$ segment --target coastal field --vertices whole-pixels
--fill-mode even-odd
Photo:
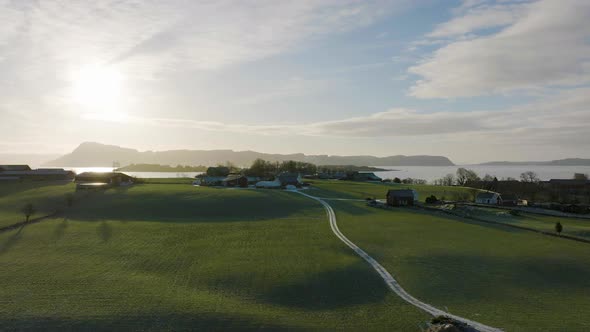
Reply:
[[[590,299],[587,295],[590,290],[590,244],[545,236],[535,233],[438,214],[406,209],[385,210],[366,206],[363,202],[329,201],[336,213],[341,231],[389,270],[407,291],[419,299],[458,315],[509,331],[537,331],[541,330],[586,331],[590,329],[590,322],[584,318],[590,313]]]
[[[62,216],[0,234],[0,326],[6,330],[147,330],[304,329],[357,330],[361,329],[417,331],[430,317],[406,303],[389,291],[375,273],[332,235],[322,207],[314,201],[290,192],[203,188],[186,185],[157,185],[151,184],[96,192],[79,199]]]
[[[473,199],[479,190],[472,188],[452,186],[413,185],[406,184],[386,183],[374,183],[347,181],[326,180],[311,180],[312,186],[307,193],[314,196],[330,198],[340,198],[363,199],[368,198],[385,199],[387,191],[391,189],[413,189],[417,191],[419,195],[419,199],[422,203],[427,196],[434,195],[440,199],[450,200],[469,199]]]

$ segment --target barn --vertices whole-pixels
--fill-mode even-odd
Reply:
[[[476,197],[475,203],[480,204],[485,204],[496,205],[501,204],[501,197],[498,193],[490,192],[481,192],[483,193],[478,193]]]
[[[413,206],[418,200],[418,195],[416,191],[411,189],[398,189],[394,190],[389,190],[386,194],[387,204],[391,206]]]
[[[226,178],[222,180],[222,182],[224,186],[233,187],[239,186],[240,187],[247,187],[248,185],[248,178],[245,176],[241,174],[231,174],[226,177]]]

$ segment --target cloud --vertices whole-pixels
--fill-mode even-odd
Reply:
[[[182,119],[131,117],[123,120],[131,125],[148,126],[163,128],[183,128],[209,131],[278,137],[287,136],[334,137],[353,138],[376,138],[399,137],[427,138],[437,142],[459,142],[463,144],[469,143],[475,146],[485,146],[502,144],[527,146],[546,145],[569,147],[575,146],[580,147],[585,146],[590,140],[590,133],[587,129],[590,125],[590,88],[581,88],[568,91],[564,91],[554,96],[546,97],[541,100],[503,110],[486,110],[467,112],[436,112],[428,113],[410,109],[396,108],[368,115],[337,120],[307,123],[254,125],[245,123],[228,123]]]
[[[409,90],[410,95],[419,98],[448,98],[478,96],[557,86],[566,87],[590,84],[590,2],[583,0],[567,0],[561,1],[543,0],[530,3],[512,3],[471,8],[446,23],[440,25],[431,33],[429,37],[446,37],[462,35],[476,32],[481,29],[493,27],[504,27],[498,31],[476,36],[470,39],[453,41],[447,43],[421,62],[409,68],[408,72],[421,77]]]
[[[90,2],[56,1],[34,2],[0,1],[0,17],[7,28],[0,31],[0,45],[3,55],[34,73],[41,75],[48,73],[44,68],[60,68],[91,63],[115,63],[138,75],[156,75],[172,71],[184,71],[193,69],[208,70],[260,59],[290,50],[302,42],[329,34],[351,30],[371,23],[391,12],[406,0],[394,1],[375,0],[359,2],[351,0],[307,1],[259,1],[254,3],[239,1],[216,1],[212,2],[179,0],[161,1],[152,0],[140,1],[99,0]]]

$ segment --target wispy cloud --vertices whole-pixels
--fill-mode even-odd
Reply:
[[[448,98],[484,95],[555,86],[574,86],[590,83],[590,2],[583,0],[566,0],[562,1],[543,0],[534,2],[507,2],[495,5],[472,5],[457,17],[436,27],[429,37],[461,37],[468,33],[476,33],[482,29],[496,27],[502,29],[490,34],[476,35],[466,40],[450,41],[420,63],[409,68],[409,72],[421,77],[409,91],[412,96],[420,98]]]

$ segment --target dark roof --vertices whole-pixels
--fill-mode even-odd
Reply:
[[[501,194],[501,196],[502,200],[511,201],[516,201],[518,200],[518,196],[515,194],[509,193],[507,194]]]
[[[0,165],[0,171],[29,171],[32,169],[27,165]]]
[[[476,199],[490,199],[494,198],[495,195],[497,195],[497,193],[491,192],[485,192],[481,193],[478,193],[476,197]]]
[[[237,180],[241,178],[247,178],[244,175],[240,174],[231,174],[222,180],[225,181],[230,181]]]
[[[414,198],[414,191],[410,189],[397,189],[393,190],[388,190],[387,195],[387,196],[402,197]]]

